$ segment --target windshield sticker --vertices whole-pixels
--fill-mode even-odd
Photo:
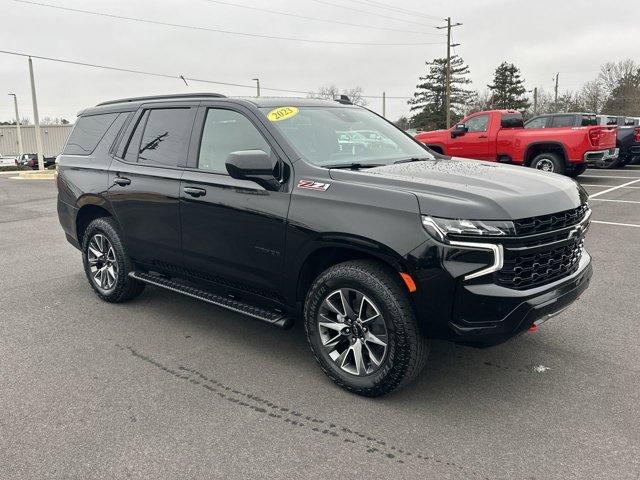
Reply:
[[[288,119],[293,117],[299,113],[299,109],[296,107],[287,106],[289,107],[279,107],[272,110],[267,114],[267,118],[272,122],[276,122]]]
[[[312,190],[321,191],[326,191],[329,187],[331,183],[326,183],[318,182],[310,180],[300,180],[298,184],[298,188],[308,189]]]

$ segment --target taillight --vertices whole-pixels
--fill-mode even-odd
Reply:
[[[601,130],[597,128],[594,128],[589,130],[589,138],[592,145],[592,146],[596,147],[599,145],[601,133]]]
[[[640,127],[636,127],[634,130],[635,138],[635,142],[640,143]]]

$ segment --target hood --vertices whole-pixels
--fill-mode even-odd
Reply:
[[[557,174],[543,172],[525,167],[503,165],[495,163],[457,158],[438,159],[391,165],[355,171],[332,169],[329,173],[333,179],[372,184],[386,188],[410,191],[417,196],[421,214],[443,217],[479,220],[510,220],[550,214],[578,207],[587,200],[588,196],[585,190],[575,181]]]
[[[451,135],[450,134],[449,130],[443,129],[438,130],[433,130],[419,133],[415,135],[415,139],[419,141],[423,141],[424,139],[441,138]]]

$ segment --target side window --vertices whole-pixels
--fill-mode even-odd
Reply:
[[[489,115],[479,115],[469,119],[465,121],[465,125],[467,128],[469,133],[476,132],[486,132],[488,127]]]
[[[126,147],[125,153],[123,157],[125,161],[130,162],[137,162],[139,149],[140,147],[143,132],[149,115],[149,111],[147,109],[140,117],[138,121]]]
[[[88,116],[79,117],[62,154],[71,155],[90,155],[95,149],[98,144],[114,121],[118,117],[119,113],[111,113]]]
[[[526,124],[524,128],[537,129],[541,129],[546,127],[547,121],[547,117],[539,117],[533,119]]]
[[[262,150],[269,154],[271,150],[265,139],[253,124],[243,115],[235,111],[215,108],[210,108],[207,112],[201,140],[197,168],[217,173],[227,173],[225,165],[227,158],[231,152],[245,150]]]
[[[175,108],[171,109],[154,109],[150,110],[147,118],[138,153],[138,163],[160,166],[177,166],[184,161],[187,155],[190,134],[192,126],[192,113],[190,108]]]
[[[555,128],[568,127],[574,127],[574,116],[570,115],[559,115],[553,117],[552,120],[551,127]]]

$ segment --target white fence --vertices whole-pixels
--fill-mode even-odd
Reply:
[[[49,125],[40,127],[42,137],[44,153],[45,156],[56,156],[61,152],[68,137],[73,125]],[[14,156],[18,155],[18,145],[17,130],[15,125],[8,126],[4,125],[0,127],[0,154],[5,157]],[[21,131],[24,153],[37,153],[35,131],[34,125],[21,125]]]

